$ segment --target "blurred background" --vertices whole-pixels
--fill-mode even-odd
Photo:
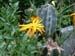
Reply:
[[[70,16],[70,14],[75,13],[75,0],[0,0],[0,56],[75,56],[75,24],[74,26],[75,20],[74,22],[75,18],[75,14],[72,16]],[[22,33],[19,29],[19,25],[22,24],[26,24],[30,23],[30,20],[31,16],[39,16],[41,18],[42,22],[42,23],[45,27],[45,34],[39,36],[39,34],[38,33],[33,36],[32,38],[28,38],[28,36],[26,34],[27,31],[22,31]],[[43,48],[44,45],[49,37],[52,38],[53,42],[55,42],[59,45],[56,45],[60,47],[65,50],[60,52],[62,53],[61,54],[54,50],[55,51],[51,52],[51,55],[48,55],[48,50],[45,48]],[[38,40],[39,38],[39,42]]]

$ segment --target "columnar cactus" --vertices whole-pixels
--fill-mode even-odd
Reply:
[[[42,23],[43,23],[45,27],[46,35],[50,36],[54,31],[55,33],[56,25],[56,21],[57,19],[54,8],[51,4],[46,4],[42,6],[40,6],[42,7],[37,10],[38,12],[37,11],[39,17],[40,16],[42,19]]]

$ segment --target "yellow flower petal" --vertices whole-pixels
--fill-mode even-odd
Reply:
[[[34,35],[36,31],[40,31],[38,32],[43,33],[44,31],[44,27],[40,22],[40,17],[36,16],[38,17],[31,17],[32,23],[26,24],[27,25],[22,24],[24,25],[18,25],[22,28],[20,28],[21,32],[23,30],[27,30],[28,28],[27,34],[30,36]]]
[[[31,36],[32,32],[31,33],[31,28],[26,32],[28,33],[26,34]]]
[[[33,23],[39,23],[40,21],[40,17],[36,16],[38,17],[31,17],[32,24]]]
[[[74,16],[75,14],[75,13],[73,13],[68,16]]]
[[[36,33],[36,28],[35,30],[32,28],[31,28],[27,31],[27,35],[31,36],[34,35],[35,31]]]
[[[42,34],[42,30],[39,28],[36,29]]]
[[[68,16],[73,16],[73,24],[75,27],[75,13],[73,13]]]
[[[25,25],[18,25],[22,28],[20,28],[21,31],[25,30],[29,28],[29,26]]]
[[[73,24],[75,27],[75,14],[73,17]]]

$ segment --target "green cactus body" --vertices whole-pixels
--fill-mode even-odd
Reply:
[[[42,6],[40,6],[42,7],[38,9],[38,14],[42,19],[42,23],[43,23],[45,27],[46,35],[50,36],[54,31],[55,33],[56,27],[56,21],[57,19],[54,8],[51,4],[47,4]]]

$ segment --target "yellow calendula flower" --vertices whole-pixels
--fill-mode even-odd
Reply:
[[[75,13],[73,13],[68,16],[73,16],[73,24],[75,27]]]
[[[36,31],[40,31],[38,32],[43,33],[44,31],[44,27],[40,22],[40,20],[41,22],[40,17],[36,16],[38,17],[31,17],[31,23],[27,24],[19,25],[20,26],[20,30],[23,31],[24,30],[28,30],[27,33],[29,36],[30,36],[34,35]]]

